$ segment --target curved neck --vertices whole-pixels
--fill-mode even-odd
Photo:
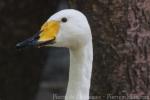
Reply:
[[[76,49],[70,49],[70,62],[69,79],[68,86],[66,95],[65,100],[88,100],[89,96],[90,85],[91,77],[92,66],[93,56],[93,51],[92,42],[91,40],[88,44],[83,47]]]

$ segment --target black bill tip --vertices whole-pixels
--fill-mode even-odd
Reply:
[[[16,46],[17,49],[20,49],[21,47],[21,43],[17,43]]]
[[[54,39],[55,40],[54,38],[53,40],[45,41],[39,42],[41,41],[28,41],[28,40],[21,42],[17,44],[16,43],[16,48],[19,49],[33,47],[40,47],[47,46],[47,45],[55,43]]]
[[[16,46],[17,49],[25,48],[34,46],[35,44],[35,42],[31,41],[22,41],[24,42],[17,43]]]

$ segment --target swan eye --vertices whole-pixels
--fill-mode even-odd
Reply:
[[[67,22],[67,18],[65,17],[64,17],[60,20],[64,23]]]

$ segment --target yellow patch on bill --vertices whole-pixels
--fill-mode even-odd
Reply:
[[[47,22],[42,26],[40,31],[42,32],[39,34],[40,37],[38,41],[46,41],[53,40],[56,36],[58,32],[60,27],[60,23],[57,21],[51,21]]]

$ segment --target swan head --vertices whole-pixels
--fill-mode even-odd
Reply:
[[[18,48],[32,46],[40,47],[45,46],[66,47],[69,48],[77,48],[83,46],[87,43],[92,39],[91,35],[91,31],[87,20],[84,14],[83,14],[79,11],[71,9],[65,9],[67,10],[62,10],[58,12],[53,15],[44,23],[39,31],[32,37],[16,45]]]

